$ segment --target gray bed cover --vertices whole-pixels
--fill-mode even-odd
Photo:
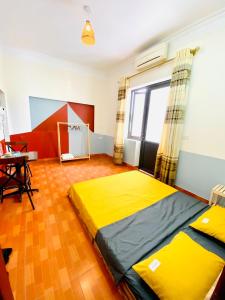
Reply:
[[[151,206],[144,209],[133,215],[118,222],[112,224],[103,228],[97,233],[96,240],[97,244],[117,283],[123,278],[127,283],[137,299],[148,300],[154,300],[159,299],[150,288],[132,268],[132,265],[146,258],[163,247],[170,242],[173,237],[180,231],[184,231],[194,240],[204,247],[225,259],[225,244],[192,229],[188,225],[196,219],[205,211],[209,208],[207,205],[195,199],[180,192],[176,192]]]
[[[176,192],[171,195],[148,207],[124,219],[100,229],[96,236],[96,242],[117,283],[119,282],[133,265],[144,258],[148,254],[150,253],[165,241],[169,237],[178,230],[194,216],[208,209],[207,205],[181,192]]]

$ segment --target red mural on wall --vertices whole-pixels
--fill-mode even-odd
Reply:
[[[50,158],[58,156],[58,150],[57,127],[57,122],[68,122],[67,104],[62,107],[43,122],[39,125],[31,132],[24,133],[12,135],[10,137],[11,141],[24,141],[28,142],[29,147],[29,151],[38,151],[39,158]],[[62,143],[62,151],[66,153],[68,150],[68,136],[67,132],[61,135]]]
[[[69,105],[72,109],[81,119],[85,124],[89,124],[89,127],[92,132],[94,132],[94,106],[92,105],[77,103],[68,102]]]
[[[89,123],[91,131],[94,131],[94,106],[84,104],[67,102],[63,107],[58,110],[36,127],[30,132],[15,134],[10,136],[10,141],[26,141],[28,144],[28,151],[38,151],[39,158],[54,158],[58,156],[58,147],[57,126],[57,122],[68,122],[68,104],[73,111],[77,114],[84,123]],[[68,130],[67,126],[63,127],[63,125],[60,129],[60,135],[61,141],[62,153],[69,153],[69,141]]]

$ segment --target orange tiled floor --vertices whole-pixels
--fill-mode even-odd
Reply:
[[[30,164],[33,172],[32,186],[40,189],[40,193],[35,193],[33,198],[36,210],[32,211],[29,201],[24,194],[22,204],[15,199],[4,199],[4,203],[0,207],[0,243],[2,247],[13,247],[13,253],[7,266],[14,295],[16,300],[53,299],[100,299],[120,299],[120,296],[105,269],[104,265],[97,256],[76,215],[67,197],[67,191],[71,183],[97,177],[109,175],[130,170],[127,166],[119,167],[113,165],[110,158],[106,156],[96,156],[89,161],[85,160],[61,164],[53,160],[41,160]]]

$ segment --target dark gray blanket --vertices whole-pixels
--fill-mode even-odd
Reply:
[[[121,280],[128,270],[136,263],[142,259],[145,255],[153,250],[169,236],[194,216],[200,212],[207,209],[207,205],[189,196],[180,192],[177,192],[144,209],[122,220],[107,226],[98,231],[96,238],[96,242],[117,283]]]

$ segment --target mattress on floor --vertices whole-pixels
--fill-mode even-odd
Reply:
[[[139,171],[131,171],[123,173],[90,180],[73,184],[69,191],[69,197],[78,210],[83,221],[86,225],[93,238],[99,229],[123,219],[143,209],[176,192],[177,190]]]
[[[118,283],[123,279],[125,274],[132,266],[138,262],[149,252],[155,248],[174,232],[179,229],[194,216],[208,209],[208,205],[195,199],[192,197],[177,191],[154,204],[124,219],[104,227],[98,231],[95,240],[98,247],[114,278],[116,283]]]

